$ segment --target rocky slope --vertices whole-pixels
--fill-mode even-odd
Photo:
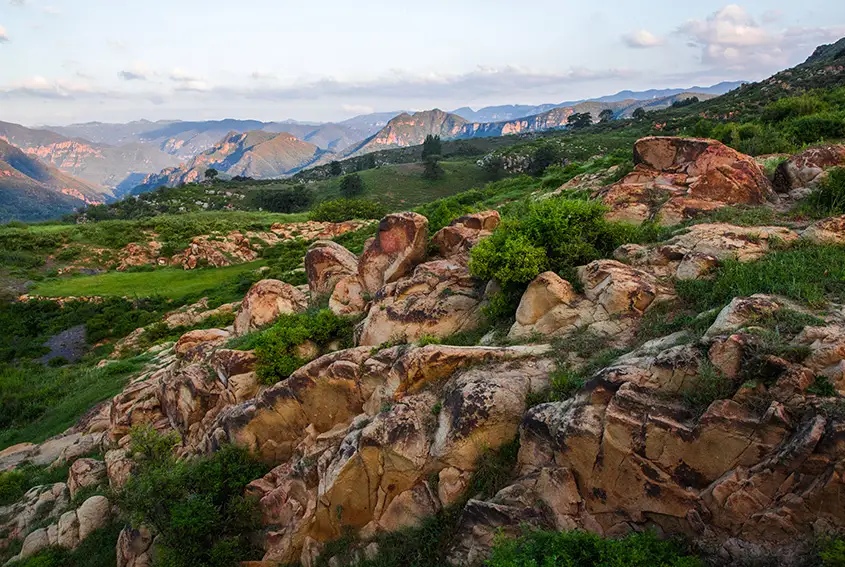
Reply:
[[[85,182],[65,174],[25,153],[14,146],[0,139],[0,219],[5,220],[17,219],[40,220],[53,217],[68,212],[87,203],[101,203],[109,193],[106,189]]]
[[[427,135],[437,135],[444,139],[454,137],[460,133],[467,123],[464,119],[459,116],[437,109],[409,114],[403,113],[390,120],[384,128],[361,144],[351,149],[349,155],[354,156],[381,150],[422,144]]]

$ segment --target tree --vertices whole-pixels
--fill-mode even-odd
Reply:
[[[282,213],[291,213],[300,212],[308,209],[312,203],[313,197],[311,191],[304,187],[293,187],[282,189],[265,189],[256,192],[253,198],[256,206],[266,211]]]
[[[357,165],[357,170],[362,171],[372,169],[376,167],[376,160],[374,154],[366,154],[359,159]]]
[[[646,117],[646,111],[641,107],[639,107],[633,111],[632,117],[637,120],[640,120]]]
[[[218,177],[219,173],[216,169],[212,168],[208,168],[204,173],[204,176],[207,181],[214,181],[214,179]]]
[[[343,173],[343,168],[339,161],[334,161],[330,162],[329,167],[329,171],[331,176],[336,177]]]
[[[544,142],[537,145],[533,152],[529,168],[529,174],[536,176],[542,175],[549,166],[560,162],[560,147],[548,142]]]
[[[428,156],[442,156],[442,145],[440,135],[432,135],[428,134],[423,142],[422,155],[423,162]]]
[[[424,162],[424,170],[422,176],[424,179],[431,180],[435,180],[441,178],[445,173],[439,163],[441,156],[434,154],[425,157]]]
[[[600,122],[604,123],[608,122],[612,120],[614,116],[614,112],[610,109],[604,109],[599,113]]]
[[[340,184],[340,194],[345,198],[352,198],[364,193],[365,187],[362,179],[356,172],[343,177]]]
[[[567,123],[570,128],[577,129],[583,128],[592,125],[592,118],[591,113],[587,112],[585,113],[575,113],[569,116]]]

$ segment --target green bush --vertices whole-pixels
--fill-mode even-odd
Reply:
[[[168,452],[140,462],[137,471],[129,480],[118,498],[120,506],[128,514],[133,526],[146,525],[157,531],[158,564],[170,567],[233,567],[240,561],[260,558],[261,552],[254,549],[249,539],[249,534],[260,526],[260,515],[256,501],[243,496],[246,485],[266,473],[268,469],[253,459],[245,449],[232,446],[224,446],[214,454],[189,461],[177,460]]]
[[[304,187],[296,186],[277,189],[264,189],[256,191],[253,196],[253,201],[255,205],[263,210],[279,213],[295,213],[307,210],[313,202],[313,196],[311,191]]]
[[[823,111],[827,109],[827,105],[815,95],[809,93],[795,97],[786,97],[769,104],[764,110],[761,117],[766,122],[774,123],[781,122],[787,119],[815,114]]]
[[[258,365],[258,375],[265,384],[273,384],[287,377],[297,369],[309,361],[297,354],[297,347],[310,340],[321,348],[337,340],[346,347],[352,344],[352,324],[350,320],[338,317],[331,310],[325,309],[319,311],[300,314],[284,315],[270,328],[256,337],[254,347]]]
[[[809,144],[825,140],[833,140],[845,137],[845,113],[841,112],[826,112],[797,118],[789,121],[786,125],[786,129],[797,143]]]
[[[357,197],[365,192],[365,186],[361,177],[356,173],[345,175],[341,180],[339,190],[340,193],[343,198],[350,199]]]
[[[309,219],[314,221],[333,222],[341,222],[356,219],[379,219],[386,215],[388,211],[384,206],[376,202],[364,199],[337,199],[335,200],[325,201],[317,205],[309,214]]]
[[[814,217],[819,218],[845,214],[845,168],[839,167],[829,170],[827,178],[820,184],[818,188],[805,199],[799,207],[799,211]]]
[[[39,467],[32,465],[25,465],[14,469],[0,473],[0,506],[6,506],[17,501],[30,489],[37,486],[67,481],[69,466],[51,468]]]
[[[13,563],[14,567],[113,567],[115,563],[115,543],[123,526],[117,522],[112,523],[93,532],[73,550],[69,550],[57,547],[47,548],[24,560]]]
[[[491,557],[485,564],[489,567],[578,567],[582,566],[601,567],[697,567],[704,565],[698,558],[685,552],[677,543],[660,540],[651,532],[633,534],[622,539],[606,539],[594,534],[579,531],[565,532],[538,531],[529,531],[515,540],[501,537],[496,540]]]

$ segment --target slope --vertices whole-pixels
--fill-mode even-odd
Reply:
[[[390,120],[387,125],[372,137],[350,151],[348,155],[358,155],[386,149],[418,145],[423,143],[427,135],[435,135],[445,138],[451,138],[457,136],[468,123],[458,115],[447,113],[439,109],[435,109],[411,114],[403,113]]]

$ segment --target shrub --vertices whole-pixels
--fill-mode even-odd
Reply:
[[[330,310],[324,309],[313,313],[295,314],[282,316],[275,325],[256,338],[255,349],[258,365],[258,374],[264,383],[271,384],[286,378],[297,369],[309,361],[297,353],[297,347],[310,340],[321,348],[336,340],[345,345],[351,344],[352,322],[337,316]]]
[[[364,193],[365,189],[363,180],[356,172],[343,177],[340,183],[339,191],[342,197],[349,199],[356,197]]]
[[[836,139],[845,137],[845,113],[826,112],[797,118],[789,121],[785,129],[790,133],[792,138],[798,143],[808,144],[824,140]]]
[[[266,211],[281,213],[294,213],[307,210],[313,202],[313,196],[310,190],[304,187],[289,187],[291,188],[273,189],[267,189],[256,191],[253,197],[253,201],[256,206]]]
[[[780,122],[790,118],[811,115],[825,110],[826,105],[817,97],[811,94],[794,97],[786,97],[769,104],[764,110],[762,114],[762,119],[767,122],[773,123]]]
[[[36,486],[65,482],[67,478],[69,466],[50,468],[40,467],[33,465],[25,465],[14,469],[0,473],[0,506],[5,506],[17,501],[30,489]]]
[[[660,540],[651,532],[633,534],[622,539],[606,539],[591,533],[576,531],[566,532],[530,531],[515,539],[499,537],[495,542],[491,557],[486,564],[490,567],[580,566],[605,567],[697,567],[704,564],[696,557],[686,553],[677,543]]]
[[[810,194],[802,203],[799,208],[801,212],[817,218],[845,214],[845,168],[839,167],[828,170],[828,176],[819,186],[816,191]]]
[[[316,206],[309,214],[309,219],[314,221],[333,222],[341,222],[356,219],[379,219],[386,215],[388,211],[384,206],[379,203],[373,201],[362,199],[338,199],[323,202]]]
[[[260,515],[256,501],[243,496],[245,485],[266,473],[267,469],[252,458],[245,449],[233,446],[224,446],[215,454],[190,461],[177,460],[168,452],[140,462],[136,474],[130,478],[118,499],[121,506],[135,526],[142,524],[152,527],[158,534],[157,547],[161,564],[171,567],[232,567],[242,560],[260,557],[261,553],[254,550],[249,540],[249,534],[260,525]]]

